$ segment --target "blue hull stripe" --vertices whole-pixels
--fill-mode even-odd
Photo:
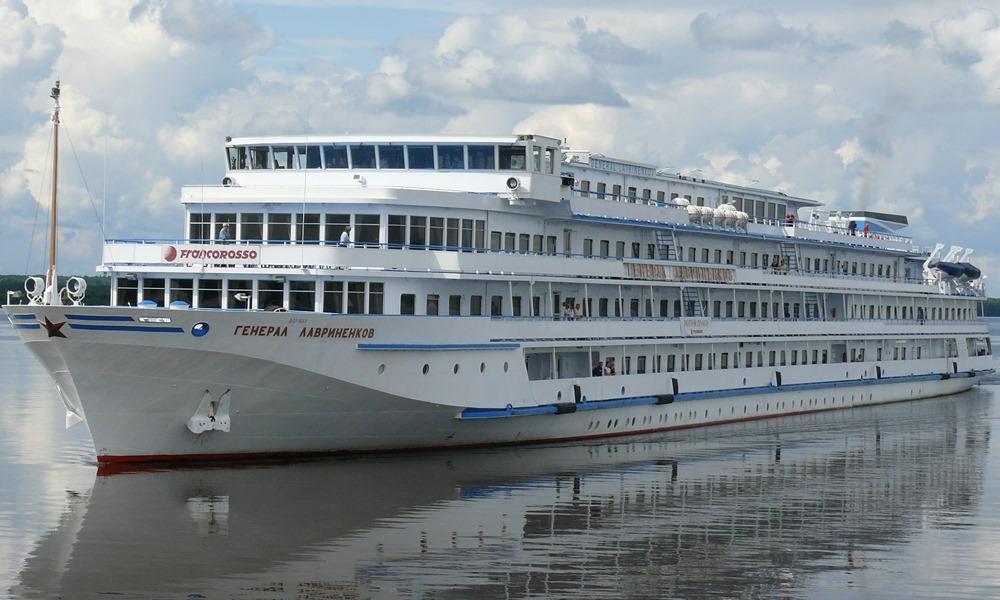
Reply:
[[[16,320],[29,320],[35,318],[35,314],[9,314],[10,318]]]
[[[880,379],[866,379],[803,383],[778,386],[765,386],[681,393],[674,396],[674,402],[745,395],[777,393],[799,390],[841,388],[866,385],[900,383],[915,381],[935,381],[944,379],[946,375],[951,378],[966,378],[995,373],[994,369],[973,372],[968,371],[951,374],[933,374],[887,377]],[[490,418],[546,414],[553,414],[559,411],[556,404],[522,407],[490,408],[467,408],[462,411],[460,417],[464,419]],[[574,405],[576,411],[597,410],[630,406],[656,404],[660,399],[655,396],[634,397],[582,402]]]
[[[486,343],[454,344],[414,344],[392,343],[359,343],[356,347],[360,350],[493,350],[516,349],[521,346],[517,343]]]
[[[66,314],[64,318],[71,320],[102,321],[130,322],[135,320],[130,316],[108,315],[82,315]]]
[[[14,323],[13,326],[19,329],[38,329],[42,326],[37,323],[24,324]]]
[[[114,331],[137,332],[164,333],[183,333],[184,329],[180,327],[166,327],[144,326],[110,325],[97,325],[73,323],[69,323],[71,329],[97,331]]]

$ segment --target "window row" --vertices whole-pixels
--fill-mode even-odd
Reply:
[[[556,148],[531,147],[530,158],[527,147],[522,145],[402,143],[363,143],[229,146],[226,150],[228,170],[318,170],[322,169],[439,170],[498,170],[529,171],[529,157],[532,172],[553,174],[558,157]]]

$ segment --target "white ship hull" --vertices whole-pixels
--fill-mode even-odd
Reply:
[[[970,389],[990,368],[991,356],[911,361],[907,373],[893,373],[873,362],[782,367],[783,385],[773,385],[769,369],[742,369],[605,377],[563,381],[570,402],[553,402],[549,386],[529,383],[520,344],[493,341],[488,334],[498,326],[489,319],[414,318],[314,314],[25,306],[6,308],[27,345],[57,381],[68,407],[87,421],[100,462],[213,459],[511,444],[616,436],[931,397]],[[189,426],[206,396],[216,401],[229,392],[228,427],[195,433]],[[44,322],[66,323],[58,330],[67,337],[50,337]],[[583,385],[583,402],[572,403],[572,385]],[[199,323],[208,325],[205,335],[193,335]],[[680,392],[671,389],[674,378],[680,378]]]

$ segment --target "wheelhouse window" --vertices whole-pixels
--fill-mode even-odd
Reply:
[[[227,147],[228,163],[229,170],[242,170],[248,168],[247,153],[247,148],[243,146],[236,147]]]
[[[522,171],[527,169],[525,147],[516,145],[508,146],[501,145],[499,148],[499,168],[502,170],[518,170]]]
[[[407,150],[408,169],[434,169],[434,161],[433,146],[429,145],[408,145]]]
[[[400,314],[407,315],[411,315],[415,314],[415,294],[401,294],[400,299]]]
[[[380,169],[405,169],[404,154],[404,147],[399,145],[378,145],[379,163]]]
[[[296,311],[315,311],[315,282],[309,281],[290,281],[289,300],[289,310]]]
[[[342,145],[328,145],[322,147],[323,152],[324,168],[329,169],[347,169],[349,165],[348,158],[347,147]]]
[[[240,228],[238,238],[246,241],[259,242],[263,239],[263,213],[240,213],[239,218]]]
[[[294,147],[290,146],[276,146],[272,148],[273,163],[275,169],[293,169],[294,167],[293,161],[294,157]]]
[[[265,170],[269,169],[269,160],[270,148],[267,146],[250,146],[250,160],[251,168],[255,170]]]
[[[267,239],[270,241],[285,241],[290,240],[291,226],[291,214],[287,213],[270,213],[268,216],[268,226]]]
[[[465,165],[464,146],[458,145],[437,145],[438,169],[459,170],[465,170]]]
[[[318,169],[322,168],[322,163],[320,146],[301,146],[297,148],[297,155],[298,163],[297,168],[302,169]]]
[[[495,146],[491,145],[468,145],[469,165],[469,169],[486,170],[495,170]]]
[[[362,145],[351,145],[350,149],[351,169],[376,169],[375,147]]]

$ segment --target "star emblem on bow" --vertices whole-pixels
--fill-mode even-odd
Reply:
[[[48,317],[44,317],[44,322],[40,323],[46,330],[49,338],[56,337],[66,338],[67,336],[60,330],[66,323],[65,321],[56,323],[51,322]]]

